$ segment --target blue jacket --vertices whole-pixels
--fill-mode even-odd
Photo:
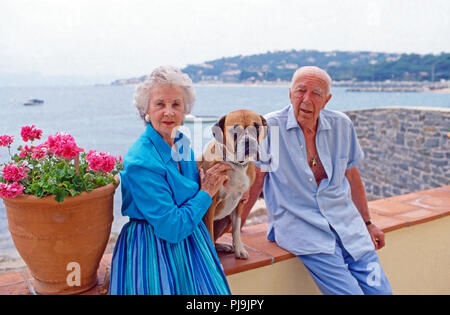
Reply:
[[[172,243],[177,243],[192,234],[198,224],[203,224],[202,218],[213,201],[207,192],[199,190],[199,176],[193,152],[187,139],[180,132],[175,142],[184,144],[177,153],[169,146],[149,123],[146,130],[131,147],[124,158],[124,169],[121,173],[122,205],[122,214],[131,218],[146,220],[154,229],[156,235],[162,239]],[[181,174],[178,168],[176,158],[184,149],[183,158],[180,162]]]

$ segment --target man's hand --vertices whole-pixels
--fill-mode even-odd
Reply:
[[[384,232],[375,225],[373,224],[371,224],[367,226],[367,228],[369,233],[375,246],[376,251],[377,250],[383,248],[385,245],[385,237]]]
[[[351,191],[352,200],[354,203],[365,223],[370,219],[370,215],[367,201],[364,187],[359,171],[356,166],[352,168],[347,170],[345,175],[350,185]],[[375,224],[371,224],[367,226],[367,228],[369,233],[375,246],[376,250],[383,248],[385,245],[385,239],[384,234]]]

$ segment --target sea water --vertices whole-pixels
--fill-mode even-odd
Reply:
[[[65,87],[0,87],[0,135],[14,135],[13,152],[23,142],[20,136],[20,127],[32,124],[44,131],[43,140],[57,132],[67,132],[75,138],[78,146],[84,148],[86,152],[91,149],[116,155],[125,155],[128,149],[146,127],[133,106],[133,95],[135,86],[87,86]],[[282,108],[289,104],[288,86],[240,86],[218,85],[199,85],[195,87],[196,102],[192,112],[195,116],[213,116],[220,117],[231,111],[239,109],[251,109],[263,115]],[[417,106],[450,107],[450,94],[430,93],[345,93],[345,88],[337,87],[331,89],[332,97],[326,108],[342,111],[393,106]],[[4,204],[0,200],[0,262],[19,258],[8,230]],[[114,212],[114,220],[111,234],[118,234],[122,226],[129,219],[120,215],[121,197],[120,186],[115,195]],[[200,140],[196,137],[195,154],[198,156],[211,138],[210,128],[213,122],[202,124]],[[22,104],[30,98],[44,99],[44,104],[28,106]],[[6,148],[0,148],[0,162],[5,162],[10,157]],[[194,134],[193,124],[187,122],[184,127]]]

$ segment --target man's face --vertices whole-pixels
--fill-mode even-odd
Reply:
[[[331,93],[327,95],[328,85],[324,79],[314,74],[304,73],[297,77],[289,91],[289,97],[293,106],[294,114],[299,124],[302,126],[316,129],[319,114],[331,97]]]

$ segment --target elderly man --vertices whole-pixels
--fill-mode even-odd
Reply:
[[[319,68],[309,66],[298,69],[293,76],[289,94],[291,104],[283,109],[266,115],[269,128],[269,135],[266,150],[270,154],[267,163],[257,164],[261,169],[251,190],[246,207],[251,208],[264,187],[264,193],[269,219],[268,238],[299,257],[312,276],[320,290],[325,294],[391,294],[391,287],[380,265],[375,249],[382,248],[385,244],[383,232],[371,222],[364,187],[357,166],[364,156],[358,142],[354,128],[349,118],[342,113],[324,109],[331,97],[330,91],[331,79],[325,71]]]

